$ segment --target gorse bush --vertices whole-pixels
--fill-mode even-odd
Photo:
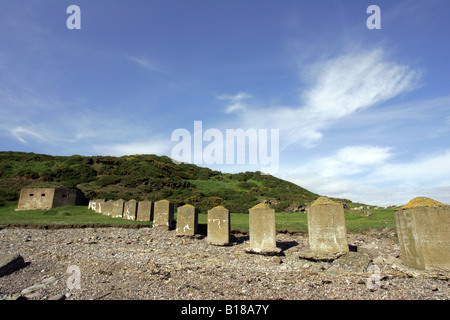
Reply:
[[[21,188],[26,186],[41,187],[64,187],[81,189],[87,198],[113,200],[121,198],[125,200],[134,199],[138,201],[148,199],[152,201],[168,199],[176,205],[191,204],[197,206],[201,213],[217,205],[223,205],[233,212],[248,212],[249,208],[264,200],[273,202],[278,209],[288,208],[292,203],[304,204],[317,198],[317,195],[296,185],[269,175],[263,175],[259,172],[245,172],[234,174],[229,174],[185,163],[176,164],[167,156],[145,155],[135,155],[119,157],[103,156],[55,156],[18,152],[0,152],[0,205],[10,201],[17,201]]]

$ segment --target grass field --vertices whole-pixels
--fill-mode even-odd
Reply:
[[[41,226],[64,225],[115,225],[119,226],[124,225],[151,225],[151,222],[141,222],[122,219],[117,219],[102,215],[88,209],[87,206],[67,206],[44,210],[35,210],[13,211],[17,207],[17,203],[9,203],[9,204],[0,208],[0,226],[11,225],[34,225]]]
[[[29,225],[44,226],[88,226],[92,225],[99,226],[125,226],[127,227],[151,225],[151,222],[134,221],[117,218],[113,218],[96,213],[85,206],[67,206],[46,210],[13,211],[17,206],[17,202],[13,203],[9,203],[5,206],[0,207],[0,227],[11,226]],[[346,226],[348,231],[356,232],[368,229],[373,229],[391,227],[395,227],[394,209],[367,209],[373,215],[367,216],[361,212],[353,210],[346,210]],[[288,231],[307,231],[307,218],[306,213],[278,213],[276,215],[276,229]],[[232,230],[248,230],[248,214],[238,213],[231,213],[230,217]],[[207,214],[199,214],[199,224],[207,225]]]

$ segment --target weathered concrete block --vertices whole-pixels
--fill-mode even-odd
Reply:
[[[123,218],[129,220],[136,220],[137,212],[138,205],[136,200],[132,199],[133,200],[127,201],[124,203]]]
[[[177,208],[177,219],[176,236],[193,236],[197,233],[198,225],[198,210],[192,205],[187,204]]]
[[[113,210],[113,205],[114,201],[113,200],[109,200],[103,203],[102,203],[101,207],[101,211],[102,215],[108,216],[112,216]]]
[[[153,227],[163,228],[169,231],[172,227],[174,222],[174,207],[172,203],[171,203],[167,200],[161,200],[154,203],[154,210]]]
[[[113,201],[112,206],[112,212],[111,216],[114,218],[121,218],[123,217],[124,205],[125,201],[122,199],[118,199],[120,200]]]
[[[450,271],[450,206],[441,203],[432,199],[423,197],[419,197],[413,199],[404,206],[395,211],[396,226],[400,246],[402,261],[406,265],[420,269],[429,270],[437,270]]]
[[[88,209],[96,211],[96,200],[89,200]]]
[[[307,208],[308,231],[309,239],[310,251],[326,254],[341,253],[345,253],[349,252],[349,247],[348,245],[344,210],[342,205],[325,197],[320,197]]]
[[[105,202],[105,199],[98,199],[94,201],[96,201],[96,203],[95,212],[100,213],[104,213],[102,212],[103,210],[103,206]]]
[[[211,244],[218,245],[228,245],[230,241],[230,215],[229,210],[222,206],[218,206],[208,211],[207,237],[207,242]]]
[[[281,253],[281,249],[276,246],[276,235],[275,214],[275,210],[270,208],[269,205],[261,203],[249,209],[249,230],[250,246],[244,250],[249,253],[254,253],[270,255],[276,255]]]
[[[153,202],[148,200],[146,200],[138,202],[137,216],[136,220],[141,221],[152,221],[153,217]]]

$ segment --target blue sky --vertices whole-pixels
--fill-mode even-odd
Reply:
[[[119,1],[52,0],[40,1],[23,0],[11,1],[0,0],[0,151],[21,151],[59,155],[103,155],[154,154],[170,156],[176,142],[170,139],[175,129],[183,128],[194,134],[194,121],[202,121],[203,130],[212,128],[224,133],[228,129],[279,129],[279,169],[275,175],[318,193],[378,205],[403,204],[417,196],[426,196],[450,204],[450,40],[450,4],[447,0],[369,1],[360,0],[210,1],[203,0]],[[73,3],[81,8],[81,30],[68,30],[66,8]],[[381,10],[381,30],[369,30],[366,25],[368,5],[377,4]],[[256,171],[259,165],[202,164],[225,172]]]

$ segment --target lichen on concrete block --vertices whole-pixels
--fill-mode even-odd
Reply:
[[[396,227],[401,251],[402,261],[406,265],[420,269],[429,270],[437,270],[450,271],[450,206],[444,204],[432,199],[424,197],[419,197],[413,199],[404,206],[395,211]]]

